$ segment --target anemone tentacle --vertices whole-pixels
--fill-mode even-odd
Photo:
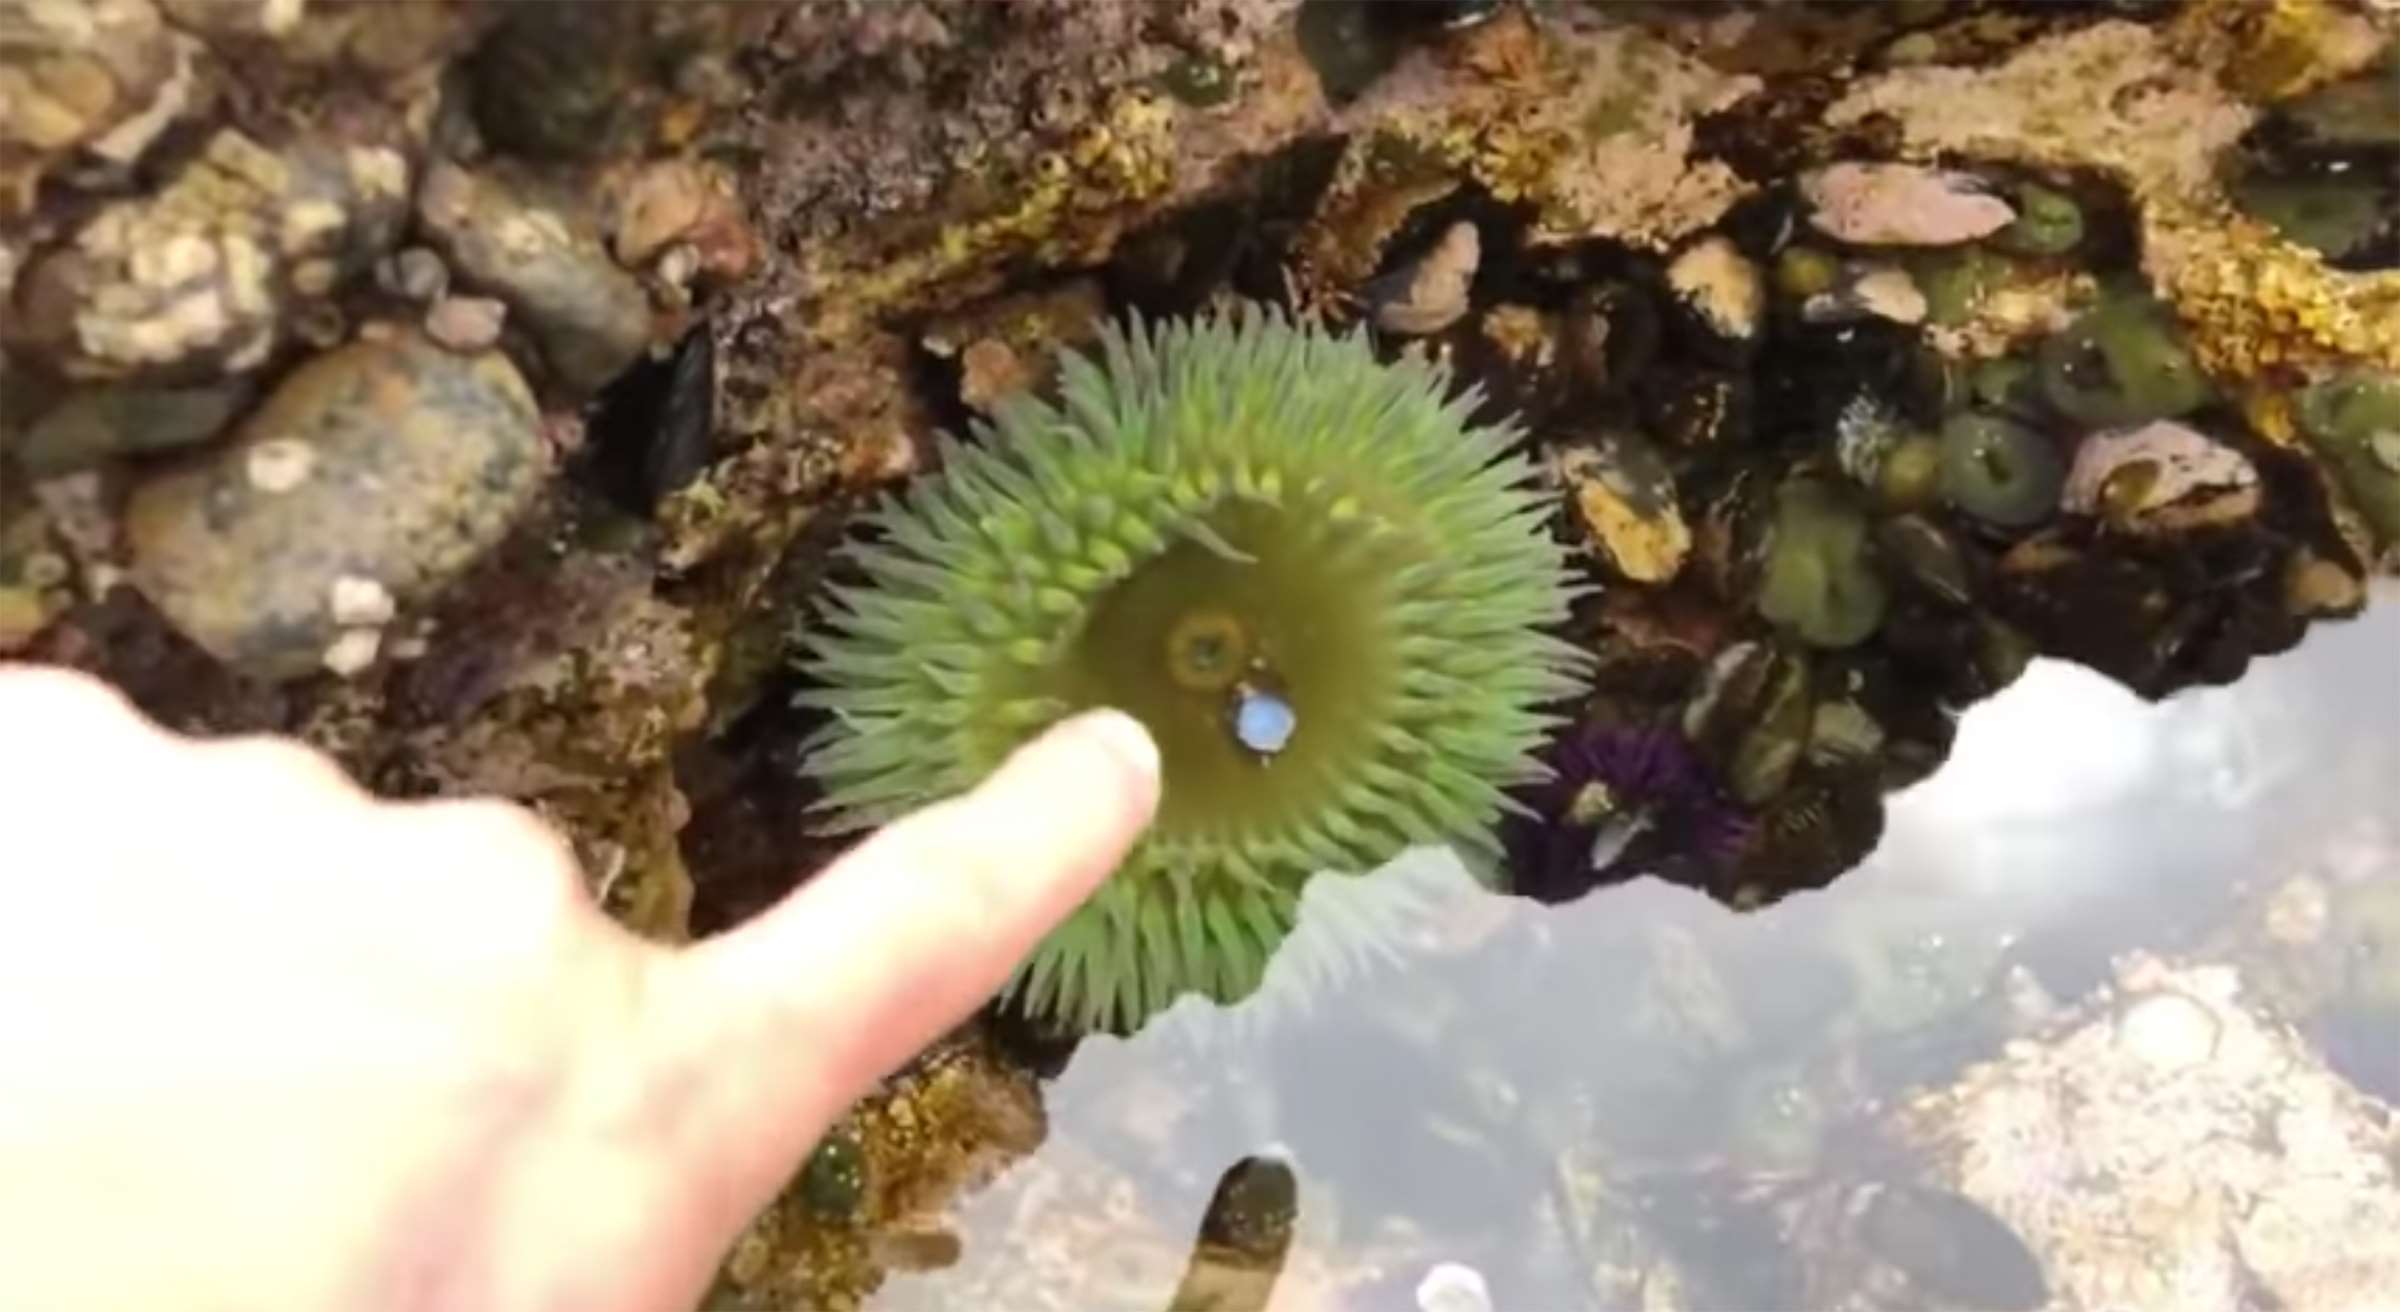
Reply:
[[[1230,1001],[1255,988],[1315,871],[1366,872],[1415,843],[1453,842],[1487,850],[1508,789],[1541,775],[1532,754],[1552,721],[1539,708],[1572,692],[1579,653],[1550,635],[1574,593],[1512,426],[1473,426],[1474,395],[1445,396],[1446,377],[1422,363],[1379,363],[1362,337],[1335,335],[1255,308],[1224,317],[1109,330],[1095,355],[1065,361],[1055,403],[1025,397],[1008,405],[968,443],[942,442],[942,466],[870,517],[881,539],[855,553],[867,585],[832,592],[824,624],[802,638],[829,728],[808,759],[839,825],[864,827],[971,784],[1044,725],[1086,706],[1113,704],[1140,717],[1161,745],[1165,782],[1158,821],[1116,874],[1037,949],[1010,986],[1019,1006],[1080,1029],[1131,1028],[1187,990]],[[1228,729],[1228,698],[1261,696],[1289,705],[1298,727],[1266,754]]]

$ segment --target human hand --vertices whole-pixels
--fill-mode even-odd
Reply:
[[[754,923],[681,951],[637,941],[593,908],[558,837],[522,809],[495,801],[384,803],[359,792],[326,758],[284,740],[183,740],[148,723],[105,686],[61,671],[0,668],[0,1235],[0,1307],[646,1309],[690,1306],[738,1228],[780,1188],[819,1134],[863,1090],[989,996],[1034,942],[1112,869],[1156,807],[1156,751],[1134,722],[1109,712],[1077,718],[1022,749],[975,791],[884,828]]]

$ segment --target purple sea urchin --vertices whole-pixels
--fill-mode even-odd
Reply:
[[[1503,827],[1513,891],[1549,904],[1573,901],[1599,885],[1616,881],[1650,863],[1663,874],[1678,862],[1731,863],[1749,836],[1752,825],[1681,735],[1672,728],[1589,724],[1567,733],[1547,756],[1554,777],[1520,794],[1532,814],[1512,817]]]
[[[1571,589],[1528,463],[1507,453],[1513,430],[1469,425],[1474,395],[1445,399],[1443,375],[1416,363],[1379,364],[1363,341],[1255,313],[1106,334],[1099,357],[1065,362],[1061,403],[1012,402],[975,446],[944,442],[942,470],[872,517],[884,540],[856,551],[870,587],[835,589],[829,627],[808,635],[809,668],[826,685],[808,698],[834,716],[808,763],[842,822],[864,827],[971,784],[1036,729],[1081,707],[1110,704],[1141,717],[1162,748],[1165,784],[1158,822],[1121,869],[1028,959],[1011,988],[1025,1010],[1082,1029],[1132,1027],[1188,990],[1231,1001],[1254,988],[1312,872],[1370,870],[1413,844],[1458,841],[1487,851],[1506,788],[1538,774],[1530,756],[1547,722],[1537,707],[1570,691],[1574,650],[1543,631],[1563,618]]]

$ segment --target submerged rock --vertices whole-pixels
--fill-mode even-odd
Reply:
[[[548,464],[532,398],[514,368],[496,353],[463,358],[410,334],[357,343],[318,356],[286,377],[222,448],[141,482],[124,515],[137,585],[188,636],[221,660],[263,677],[290,678],[325,665],[355,669],[369,659],[395,608],[430,595],[500,539],[542,484]]]
[[[2044,1033],[1971,1070],[1950,1087],[1915,1097],[1891,1119],[1897,1139],[1931,1158],[1935,1183],[1988,1212],[2029,1250],[2056,1306],[2186,1308],[2261,1305],[2360,1312],[2384,1306],[2400,1281],[2400,1142],[2390,1110],[2345,1082],[2287,1026],[2256,1009],[2229,966],[2173,964],[2139,955],[2119,964],[2115,982]]]

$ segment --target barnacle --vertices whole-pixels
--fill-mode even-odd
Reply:
[[[1537,708],[1569,692],[1576,651],[1543,630],[1563,619],[1572,591],[1527,462],[1507,454],[1514,430],[1469,425],[1473,394],[1446,399],[1443,375],[1419,364],[1380,365],[1365,343],[1259,313],[1106,333],[1099,356],[1066,361],[1059,404],[1013,400],[973,446],[944,442],[942,470],[870,518],[883,540],[853,550],[870,586],[834,588],[829,626],[807,636],[817,703],[833,715],[808,762],[842,823],[864,827],[972,783],[1038,728],[1084,706],[1113,705],[1140,717],[1161,747],[1165,786],[1157,822],[1115,875],[1038,948],[1011,983],[1015,1004],[1080,1029],[1133,1027],[1187,990],[1231,1001],[1255,987],[1313,872],[1371,870],[1410,845],[1452,842],[1487,853],[1505,789],[1539,773],[1530,756],[1549,720]]]

